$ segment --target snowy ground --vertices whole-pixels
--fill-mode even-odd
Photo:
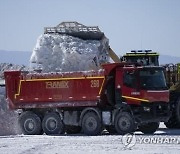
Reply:
[[[166,129],[164,125],[161,124],[160,129],[156,132],[154,136],[143,135],[139,132],[135,133],[136,140],[140,138],[146,139],[146,143],[141,143],[136,141],[135,145],[130,148],[126,148],[122,141],[122,135],[110,135],[105,132],[102,136],[85,136],[81,134],[76,135],[50,136],[45,135],[33,136],[18,135],[8,136],[0,136],[0,153],[3,154],[12,154],[10,153],[17,154],[53,154],[68,153],[79,154],[84,153],[88,154],[91,153],[95,154],[106,153],[122,153],[137,154],[135,153],[142,154],[162,154],[166,153],[171,154],[171,153],[176,154],[180,154],[180,142],[179,144],[175,142],[171,143],[161,143],[157,144],[151,143],[147,143],[147,139],[152,137],[155,138],[171,138],[180,139],[180,130],[175,129],[173,130]]]

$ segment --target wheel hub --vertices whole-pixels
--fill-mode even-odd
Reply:
[[[32,130],[34,127],[34,125],[31,121],[28,125],[28,127]]]
[[[119,119],[118,124],[121,130],[125,131],[129,129],[130,125],[130,123],[128,119],[124,117],[123,117]]]
[[[28,132],[30,132],[34,130],[35,126],[35,122],[31,119],[26,119],[26,121],[24,123],[24,129]]]
[[[51,121],[50,120],[49,125],[51,128],[55,128],[56,126],[56,122],[55,121]]]
[[[89,117],[86,121],[86,123],[88,127],[87,129],[93,131],[91,130],[95,130],[97,126],[97,122],[96,121],[93,117]]]
[[[55,130],[57,127],[57,121],[54,119],[49,119],[48,121],[47,119],[46,125],[48,130],[51,131]]]

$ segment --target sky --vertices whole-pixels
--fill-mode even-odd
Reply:
[[[150,49],[164,55],[168,55],[180,57],[180,0],[88,0],[35,0],[0,0],[0,50],[19,51],[32,51],[35,46],[37,38],[43,33],[44,27],[55,26],[64,21],[78,21],[78,22],[88,26],[99,26],[109,40],[111,48],[120,56],[132,50]]]

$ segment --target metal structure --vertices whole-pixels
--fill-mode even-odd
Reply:
[[[120,63],[122,61],[120,59],[112,49],[112,48],[109,47],[108,53],[112,60],[116,63]]]
[[[80,38],[86,40],[100,40],[104,37],[104,33],[100,31],[101,30],[97,27],[99,26],[86,26],[77,22],[63,22],[61,23],[55,27],[45,27],[44,30],[44,34],[64,34]]]
[[[180,128],[180,67],[180,63],[176,64],[168,64],[164,66],[166,70],[165,73],[167,84],[169,88],[170,92],[170,105],[172,114],[169,120],[164,124],[169,128]]]
[[[163,66],[165,69],[166,70],[165,73],[167,84],[170,89],[170,90],[174,90],[177,88],[173,87],[178,84],[179,82],[180,84],[180,73],[179,64],[175,64],[172,63],[168,64],[167,64]]]

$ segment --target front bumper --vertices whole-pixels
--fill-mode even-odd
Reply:
[[[136,122],[141,123],[148,122],[146,123],[151,122],[167,122],[169,119],[171,115],[170,109],[170,105],[169,103],[161,102],[144,103],[142,102],[140,106],[134,106],[132,109],[135,119]]]

